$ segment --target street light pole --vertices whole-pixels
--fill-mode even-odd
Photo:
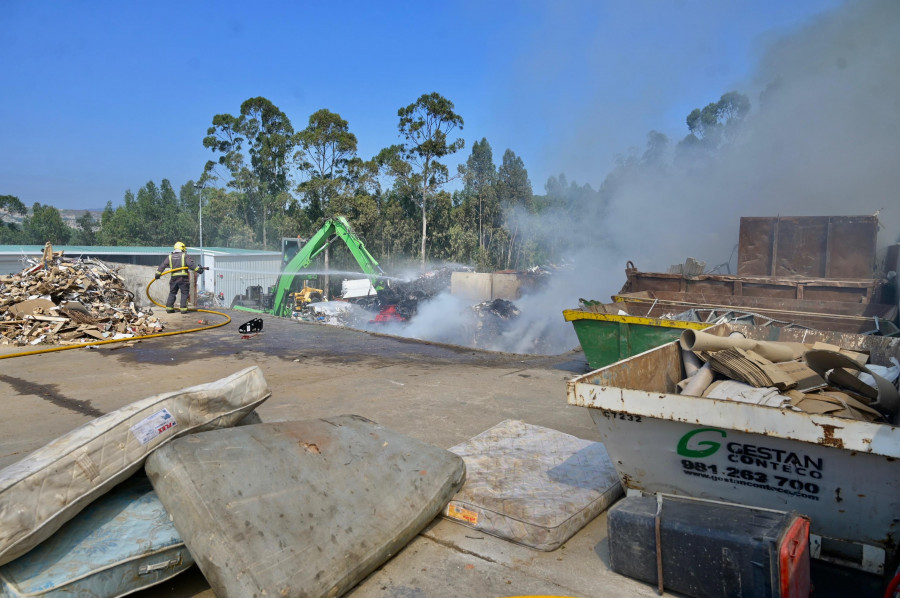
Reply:
[[[200,183],[195,183],[194,187],[198,189],[199,201],[199,235],[200,251],[201,253],[200,260],[202,264],[205,259],[203,251],[203,232],[202,209],[202,193],[204,186]],[[201,272],[200,277],[200,292],[204,292],[204,279],[205,277]]]

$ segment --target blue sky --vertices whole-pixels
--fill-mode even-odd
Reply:
[[[750,80],[766,45],[842,4],[837,0],[580,1],[314,2],[81,2],[5,0],[0,17],[0,90],[0,194],[17,195],[28,207],[37,202],[63,208],[101,208],[109,201],[119,205],[126,190],[168,178],[176,188],[199,175],[211,154],[201,143],[215,113],[238,113],[241,101],[264,95],[287,114],[296,130],[304,127],[310,114],[323,107],[343,115],[359,140],[360,156],[367,158],[397,141],[397,109],[434,90],[452,100],[466,124],[460,134],[468,143],[457,159],[466,160],[473,141],[487,137],[498,163],[508,147],[523,158],[536,192],[542,192],[547,177],[564,171],[570,180],[600,185],[616,154],[643,147],[648,130],[657,129],[677,140],[686,134],[684,119],[688,112],[735,88],[757,97]]]

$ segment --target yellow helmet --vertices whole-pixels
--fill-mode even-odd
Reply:
[[[186,247],[184,243],[179,241],[174,244],[174,250],[176,251],[180,251],[184,252],[186,251]]]

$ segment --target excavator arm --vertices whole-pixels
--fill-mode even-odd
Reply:
[[[347,220],[341,216],[334,219],[329,219],[285,266],[277,282],[273,300],[273,314],[279,316],[289,316],[294,304],[289,295],[294,283],[295,275],[310,264],[312,260],[328,247],[335,239],[339,238],[345,243],[363,271],[377,288],[376,279],[384,274],[378,263],[365,247],[364,243],[353,231]]]

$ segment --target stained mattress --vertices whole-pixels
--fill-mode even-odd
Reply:
[[[365,418],[349,415],[317,420],[269,423],[212,431],[181,438],[154,452],[145,463],[148,476],[198,565],[218,597],[276,596],[335,597],[344,593],[407,544],[444,506],[461,485],[465,471],[462,459],[448,451],[393,432]]]
[[[602,443],[584,440],[561,432],[515,420],[507,420],[475,437],[450,449],[466,462],[467,478],[463,488],[451,499],[443,513],[444,517],[494,536],[534,548],[547,551],[557,548],[622,495],[623,491],[613,465]]]
[[[23,556],[0,568],[0,598],[75,596],[110,597],[122,596],[163,582],[193,565],[193,560],[146,477],[141,473],[118,486],[83,510],[47,540]]]
[[[14,560],[50,536],[83,508],[140,469],[147,455],[179,436],[212,428],[232,426],[271,395],[259,367],[251,367],[217,381],[143,399],[94,420],[51,442],[20,461],[0,471],[0,565]]]

